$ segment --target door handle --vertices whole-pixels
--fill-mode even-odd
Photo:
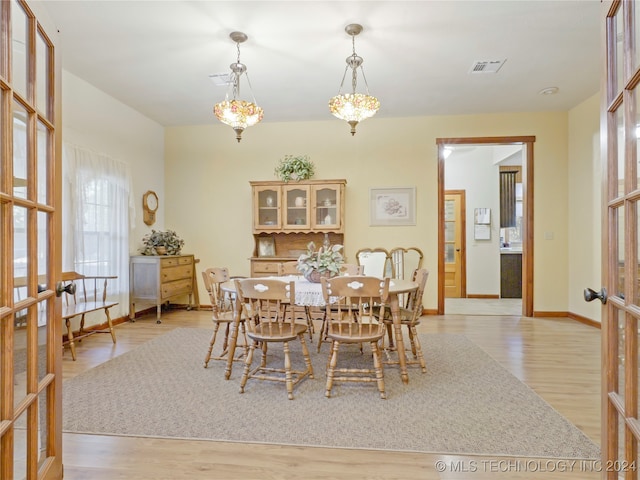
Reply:
[[[600,291],[597,292],[590,288],[586,288],[584,291],[584,297],[585,301],[590,302],[596,298],[600,300],[602,304],[606,304],[607,298],[607,293],[606,288],[602,287]]]
[[[63,282],[57,282],[56,287],[56,296],[59,297],[65,292],[71,295],[74,295],[76,291],[76,287],[75,283],[70,283],[66,285],[65,286]]]

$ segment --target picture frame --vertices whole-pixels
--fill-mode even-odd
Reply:
[[[258,237],[258,250],[257,248],[258,257],[275,257],[275,242],[273,237],[269,236],[263,237]]]
[[[370,189],[370,226],[407,226],[416,224],[416,187],[376,187]]]

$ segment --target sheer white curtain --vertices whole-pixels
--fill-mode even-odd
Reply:
[[[115,318],[128,314],[129,276],[129,231],[135,220],[132,181],[129,166],[104,154],[94,152],[82,147],[65,143],[63,147],[63,171],[64,175],[63,202],[63,271],[75,271],[87,275],[117,275],[117,280],[110,281],[108,297],[120,303],[110,311]]]

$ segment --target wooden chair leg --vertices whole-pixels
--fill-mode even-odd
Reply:
[[[283,342],[284,361],[285,381],[288,398],[290,400],[294,400],[293,391],[293,382],[291,370],[291,366],[290,351],[288,342]]]
[[[300,340],[302,349],[303,356],[307,371],[309,372],[309,377],[313,379],[314,375],[310,357],[308,349],[303,335],[299,335]]]
[[[389,349],[392,350],[394,349],[394,342],[392,325],[390,324],[386,324],[387,336],[388,336],[389,344]]]
[[[78,339],[78,343],[80,343],[81,342],[83,337],[84,337],[84,328],[85,318],[85,314],[82,314],[80,318],[79,330]],[[105,310],[107,313],[108,316],[108,310]]]
[[[312,317],[311,316],[311,311],[309,306],[305,306],[304,308],[307,321],[307,324],[309,332],[310,341],[314,340],[313,339],[313,335],[315,332],[315,328]]]
[[[326,312],[323,317],[321,327],[319,333],[317,344],[317,353],[320,353],[320,351],[322,344],[326,339],[326,335],[327,323]]]
[[[411,326],[410,329],[415,340],[415,344],[416,352],[417,357],[423,373],[427,373],[426,362],[424,358],[416,328],[415,326]]]
[[[72,356],[72,360],[76,361],[76,355],[74,339],[72,330],[71,325],[70,319],[66,319],[65,321],[67,329],[68,335],[68,340]]]
[[[376,380],[381,399],[386,399],[385,387],[384,380],[383,368],[380,350],[377,342],[370,342],[373,355],[374,368],[376,377]]]
[[[109,330],[111,335],[112,341],[115,345],[116,343],[116,338],[115,331],[113,327],[111,318],[109,312],[108,307],[106,310],[105,308],[105,313],[107,320]]]
[[[205,357],[204,364],[204,368],[207,368],[212,355],[213,347],[215,343],[218,331],[220,327],[220,323],[215,323],[214,330],[212,334],[206,356]],[[226,344],[226,339],[225,342]]]
[[[335,370],[337,363],[338,352],[339,342],[333,340],[332,347],[329,365],[327,369],[327,376],[325,396],[330,399],[332,389]]]
[[[253,358],[254,351],[258,344],[255,340],[251,345],[249,349],[245,363],[240,386],[240,393],[244,393],[244,389],[247,382],[249,376],[249,372]]]

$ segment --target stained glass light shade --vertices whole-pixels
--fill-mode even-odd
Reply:
[[[263,109],[254,103],[248,101],[236,99],[230,100],[227,99],[214,105],[214,115],[223,123],[232,127],[236,133],[236,139],[240,143],[242,131],[246,128],[252,126],[260,122],[263,118]]]
[[[380,101],[375,97],[370,95],[359,93],[348,93],[332,97],[329,101],[329,108],[331,113],[338,118],[347,121],[351,126],[351,135],[355,135],[357,123],[371,117],[376,114],[380,107]]]

